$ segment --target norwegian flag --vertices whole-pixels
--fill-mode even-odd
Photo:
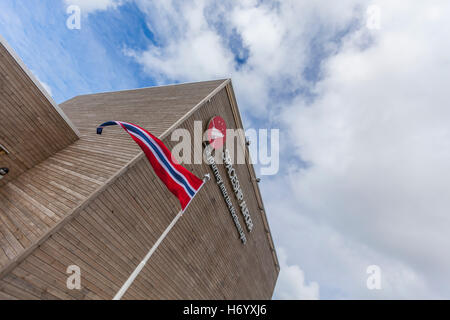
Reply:
[[[120,125],[142,149],[158,177],[164,182],[167,188],[179,199],[183,212],[188,205],[202,186],[204,182],[181,165],[175,162],[168,148],[157,138],[149,132],[142,128],[134,124],[120,121],[109,121],[104,123],[97,128],[97,134],[102,134],[103,128],[107,126]]]

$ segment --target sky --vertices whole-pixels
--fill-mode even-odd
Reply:
[[[0,5],[0,32],[58,103],[80,94],[128,89],[175,83],[231,77],[246,128],[280,129],[280,171],[275,175],[262,177],[260,185],[281,266],[281,270],[274,295],[275,299],[388,299],[450,298],[450,187],[450,112],[448,98],[450,75],[450,2],[443,0],[418,1],[383,0],[373,1],[353,0],[215,1],[193,0],[180,1],[118,0],[1,0]],[[81,9],[81,30],[67,29],[68,5],[78,5]],[[369,290],[367,268],[373,265],[379,266],[381,289]]]

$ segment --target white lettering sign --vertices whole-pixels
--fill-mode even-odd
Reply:
[[[247,207],[241,187],[237,176],[236,171],[233,166],[229,151],[226,149],[223,155],[223,158],[227,172],[235,194],[238,200],[241,212],[244,218],[248,231],[251,232],[253,228],[253,223],[249,211]]]
[[[240,236],[240,238],[243,244],[246,244],[247,240],[243,229],[240,223],[234,207],[227,190],[216,163],[214,157],[212,156],[212,152],[213,148],[208,144],[205,149],[206,156],[207,162],[210,166],[212,170],[219,188],[221,191],[230,213]]]

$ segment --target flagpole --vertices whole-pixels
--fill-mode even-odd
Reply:
[[[150,250],[133,272],[114,297],[113,300],[121,300],[122,297],[128,289],[144,267],[150,258],[170,231],[186,210],[192,201],[194,199],[192,198],[184,209],[179,212],[166,229]],[[202,184],[195,194],[199,193],[206,181],[210,180],[210,175],[206,173]]]

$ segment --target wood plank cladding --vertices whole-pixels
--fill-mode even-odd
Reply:
[[[32,245],[13,262],[0,269],[0,299],[111,299],[178,212],[180,205],[154,173],[146,158],[135,147],[128,135],[119,128],[108,128],[102,136],[95,136],[95,126],[105,120],[120,120],[134,122],[160,136],[170,149],[176,144],[169,139],[173,128],[183,128],[193,133],[195,120],[202,121],[204,130],[210,118],[218,114],[226,120],[228,128],[242,127],[240,121],[233,112],[229,92],[232,87],[223,81],[198,83],[78,97],[63,104],[63,108],[80,130],[79,150],[94,152],[99,147],[95,155],[79,157],[85,167],[81,171],[89,179],[84,182],[84,187],[93,186],[96,180],[104,186],[87,190],[85,200],[75,201],[77,194],[84,188],[77,184],[82,182],[74,178],[73,188],[66,185],[67,189],[76,192],[62,203],[40,200],[44,207],[54,206],[52,212],[60,214],[59,222],[42,236],[32,234],[32,227],[22,232]],[[213,179],[207,183],[155,253],[125,295],[123,299],[271,299],[279,271],[272,243],[267,234],[268,227],[257,196],[252,174],[247,164],[234,165],[255,225],[253,233],[246,232],[247,244],[242,244],[219,188]],[[81,268],[81,290],[70,290],[66,287],[67,269],[72,264]],[[200,177],[211,170],[207,164],[184,165]],[[67,155],[58,157],[59,163],[47,163],[60,166],[75,160]],[[228,191],[232,190],[223,165],[218,165]],[[27,194],[33,194],[33,189],[25,186],[29,178],[22,181],[13,187],[26,189]],[[52,189],[45,192],[56,200],[63,194]],[[87,167],[97,155],[99,160],[91,168]],[[109,164],[102,168],[101,161],[109,158]],[[61,214],[69,207],[72,200],[72,212]],[[237,200],[231,196],[234,206],[238,208]],[[240,221],[244,225],[243,217],[238,213]],[[124,159],[123,153],[130,156]],[[59,171],[54,169],[53,176]],[[10,250],[16,250],[11,244]]]
[[[56,105],[39,87],[35,81],[14,54],[0,37],[0,143],[9,151],[8,155],[0,155],[0,167],[8,167],[11,171],[0,182],[0,187],[74,142],[78,139],[77,135],[58,110]]]
[[[81,133],[95,136],[95,131],[91,131],[103,122],[110,120],[118,120],[138,124],[142,127],[156,134],[161,134],[221,84],[224,83],[224,80],[217,80],[198,83],[191,83],[139,89],[79,96],[72,99],[62,104],[61,107],[77,127]],[[126,139],[119,130],[116,131],[121,133],[118,137]]]
[[[85,201],[110,178],[128,163],[139,153],[139,149],[128,141],[118,142],[112,149],[109,143],[103,143],[81,138],[73,144],[40,163],[0,188],[0,270],[27,250],[47,232],[69,215],[74,209]]]

